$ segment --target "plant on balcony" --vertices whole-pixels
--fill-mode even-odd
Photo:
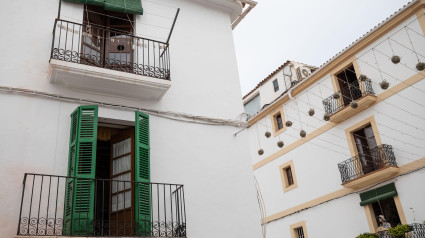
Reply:
[[[367,80],[368,78],[366,75],[362,74],[359,76],[359,81],[363,82]]]
[[[423,62],[418,62],[416,66],[417,70],[420,71],[424,70],[425,68],[425,63]]]
[[[390,85],[388,81],[384,80],[380,83],[379,84],[381,88],[381,89],[385,90],[388,89],[389,85]]]
[[[259,155],[263,155],[264,154],[264,150],[263,149],[259,149],[258,152]]]
[[[284,146],[284,142],[282,141],[278,141],[277,143],[278,147],[282,148]]]
[[[388,230],[390,234],[396,238],[403,238],[405,234],[406,233],[410,231],[411,231],[411,227],[409,225],[405,224],[400,224],[395,227],[392,227]]]
[[[391,61],[395,64],[398,64],[401,60],[400,56],[395,55],[391,57]]]
[[[364,233],[359,235],[355,238],[379,238],[379,236],[377,234],[373,233]]]
[[[337,92],[336,92],[332,95],[334,99],[339,99],[341,97],[341,93]]]

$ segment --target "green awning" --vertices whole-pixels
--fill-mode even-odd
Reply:
[[[141,15],[143,14],[143,10],[141,0],[65,0],[63,1],[70,2],[81,3],[86,4],[102,6],[104,6],[105,10],[111,11],[122,12],[132,14],[137,14]]]
[[[397,196],[397,192],[394,183],[392,183],[387,185],[368,191],[360,194],[361,201],[360,204],[362,206],[366,205],[382,200],[392,197]]]
[[[141,15],[143,14],[143,10],[141,0],[105,0],[105,10],[113,11],[122,12],[133,14],[137,14]]]

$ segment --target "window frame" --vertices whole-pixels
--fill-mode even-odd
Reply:
[[[350,127],[345,130],[346,135],[348,144],[350,151],[351,156],[354,157],[358,155],[355,138],[354,137],[354,132],[355,132],[370,125],[372,128],[373,133],[376,141],[377,146],[383,145],[382,144],[382,143],[378,129],[376,123],[374,116],[371,116],[367,118]]]
[[[284,192],[287,192],[293,189],[298,187],[295,171],[294,167],[294,163],[293,160],[291,160],[279,166],[280,173],[282,182],[282,187]],[[290,169],[292,177],[293,183],[291,184],[289,184],[287,171],[288,167]]]
[[[360,74],[360,69],[359,65],[355,56],[352,57],[346,61],[329,73],[331,77],[332,85],[335,92],[341,91],[340,90],[340,88],[339,83],[337,77],[337,75],[343,71],[348,68],[352,65],[354,69],[357,79],[359,78]],[[364,91],[363,84],[359,83],[359,89],[363,91],[362,92]]]
[[[308,238],[307,227],[306,229],[306,224],[305,220],[303,221],[302,221],[295,223],[291,225],[290,224],[290,228],[291,238],[299,238],[299,237],[296,232],[297,229],[302,228],[304,236],[304,238]]]
[[[274,91],[275,92],[279,91],[280,88],[279,87],[278,79],[276,77],[276,79],[272,81],[273,85]]]
[[[287,128],[285,124],[285,117],[283,109],[283,106],[272,113],[270,114],[270,118],[274,137],[278,136],[280,134],[286,130]],[[282,128],[279,129],[277,118],[280,114],[282,121]]]

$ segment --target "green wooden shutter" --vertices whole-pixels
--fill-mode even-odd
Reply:
[[[389,184],[372,190],[360,194],[361,201],[360,204],[362,206],[370,204],[392,197],[397,196],[397,193],[394,182]]]
[[[149,134],[149,116],[141,112],[136,111],[135,128],[135,178],[136,184],[135,191],[135,208],[136,234],[140,236],[151,236],[151,197],[150,174],[150,157]],[[144,182],[142,183],[137,183],[138,182]]]
[[[65,0],[63,1],[70,2],[79,3],[88,4],[92,5],[105,6],[105,0]]]
[[[141,0],[105,0],[105,10],[120,12],[123,12],[131,14],[137,14],[141,15],[143,14],[143,10]]]
[[[98,110],[97,106],[79,106],[71,115],[71,126],[68,167],[68,172],[67,176],[77,178],[67,178],[66,183],[65,208],[64,234],[69,235],[84,235],[91,234],[93,230],[94,198],[95,180],[95,172],[97,133]]]

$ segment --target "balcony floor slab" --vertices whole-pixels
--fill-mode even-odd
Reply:
[[[375,184],[384,180],[392,177],[398,173],[400,169],[399,168],[399,167],[394,166],[390,166],[372,172],[361,176],[348,182],[342,184],[343,186],[347,188],[358,189],[364,188],[373,184]]]
[[[354,109],[349,106],[349,105],[342,109],[337,112],[331,116],[329,121],[334,122],[336,123],[341,122],[358,113],[366,109],[377,101],[377,97],[373,95],[368,95],[363,97],[358,100],[358,107]]]

